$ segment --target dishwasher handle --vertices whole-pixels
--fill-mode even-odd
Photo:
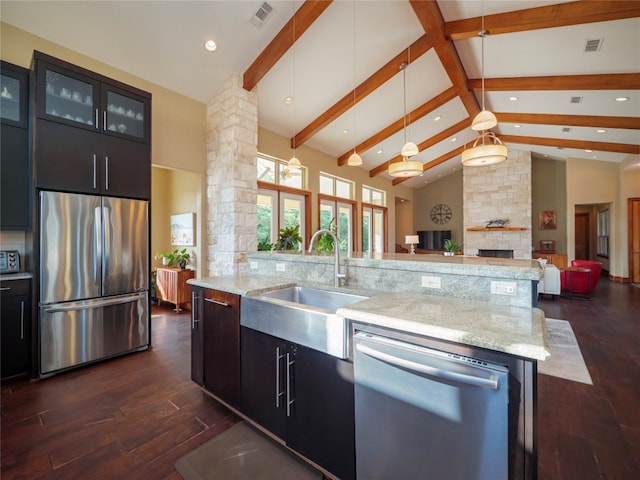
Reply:
[[[439,378],[475,386],[497,390],[498,388],[498,378],[493,378],[489,379],[445,370],[424,364],[411,361],[389,354],[374,349],[358,343],[355,348],[362,353],[387,363],[400,367]]]

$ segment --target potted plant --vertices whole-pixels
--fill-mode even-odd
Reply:
[[[320,252],[334,252],[334,239],[331,235],[327,234],[322,234],[319,238],[315,245],[314,250]],[[337,239],[338,234],[335,216],[331,220],[327,229],[331,231],[335,234]]]
[[[157,253],[155,258],[162,258],[163,265],[172,266],[176,263],[181,269],[185,268],[190,259],[190,255],[185,247],[181,250],[176,249],[169,253]]]
[[[444,242],[444,248],[445,252],[444,255],[447,256],[453,256],[457,253],[462,251],[463,247],[461,244],[457,244],[457,243],[450,239],[446,239]]]
[[[302,240],[299,230],[299,224],[294,226],[281,228],[279,232],[279,239],[274,246],[274,249],[281,250],[297,250],[299,245]]]

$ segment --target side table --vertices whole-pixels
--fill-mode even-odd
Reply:
[[[568,278],[565,277],[565,279],[568,283],[568,288],[562,296],[570,299],[574,298],[589,299],[591,298],[591,269],[582,267],[566,267],[561,270],[568,272]],[[587,281],[588,288],[586,293],[578,292],[573,291],[573,277],[575,272],[587,273],[588,278]]]
[[[156,284],[156,293],[158,300],[158,306],[163,301],[175,304],[175,311],[180,313],[182,304],[190,302],[190,290],[187,280],[195,277],[195,271],[190,269],[184,269],[168,267],[162,267],[157,269]]]

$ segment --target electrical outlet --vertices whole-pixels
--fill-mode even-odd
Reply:
[[[285,272],[286,268],[284,263],[276,263],[276,271],[279,272]]]
[[[440,277],[432,276],[422,276],[421,279],[421,283],[422,287],[436,289],[441,289],[441,279]]]
[[[515,282],[497,281],[491,281],[491,293],[498,295],[506,295],[515,296],[517,293],[517,285]]]
[[[251,261],[249,267],[250,269],[254,270],[258,269],[258,263],[254,261]]]

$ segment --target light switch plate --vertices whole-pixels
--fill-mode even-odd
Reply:
[[[286,268],[284,263],[276,263],[276,271],[279,272],[285,272]]]
[[[441,289],[441,278],[436,276],[422,276],[421,279],[421,283],[422,287],[436,289]]]
[[[258,263],[254,261],[251,261],[249,267],[250,269],[254,270],[258,269]]]
[[[515,282],[497,281],[491,281],[491,294],[502,295],[506,295],[513,296],[517,295],[517,285]]]

